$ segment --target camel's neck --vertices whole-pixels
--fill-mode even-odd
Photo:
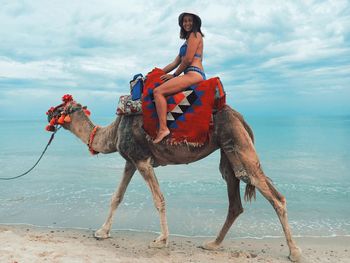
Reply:
[[[98,128],[94,137],[93,142],[91,146],[93,150],[102,153],[111,153],[117,151],[117,130],[119,121],[117,119],[109,125],[105,127],[100,127]],[[89,142],[90,136],[95,126],[89,118],[84,115],[86,114],[80,113],[72,115],[72,121],[69,128],[70,131],[83,141],[83,143],[88,144]]]

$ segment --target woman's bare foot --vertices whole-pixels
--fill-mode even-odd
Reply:
[[[161,131],[160,129],[159,131],[157,135],[157,136],[153,142],[154,143],[156,144],[160,142],[167,136],[170,134],[170,130],[168,129],[164,130]]]

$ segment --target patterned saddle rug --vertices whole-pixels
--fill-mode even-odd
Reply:
[[[189,87],[185,90],[172,96],[167,97],[167,101],[168,107],[167,112],[167,125],[171,132],[170,137],[167,142],[172,144],[183,143],[190,143],[194,145],[202,145],[208,140],[213,109],[215,108],[215,95],[218,91],[219,98],[221,90],[221,104],[224,104],[225,95],[219,78],[212,78]],[[165,72],[160,69],[156,68],[147,75],[143,91],[142,100],[142,106],[144,126],[145,131],[153,138],[155,138],[159,127],[158,118],[153,97],[153,90],[162,83],[160,78]]]
[[[183,91],[171,96],[167,97],[167,101],[168,107],[167,112],[167,125],[171,132],[169,137],[165,141],[171,144],[177,144],[186,143],[195,146],[201,146],[208,140],[209,136],[213,112],[221,109],[225,104],[225,93],[219,77],[215,77],[201,82],[195,85],[189,87]],[[156,68],[146,75],[142,96],[142,106],[140,101],[132,101],[130,96],[121,96],[116,114],[141,114],[140,108],[142,107],[143,120],[144,124],[144,129],[149,136],[153,139],[155,138],[159,127],[158,119],[153,96],[153,90],[158,86],[164,82],[159,79],[161,75],[166,74],[160,69]]]

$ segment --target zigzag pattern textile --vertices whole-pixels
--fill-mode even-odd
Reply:
[[[208,140],[210,131],[210,124],[214,105],[215,93],[217,85],[217,78],[213,78],[208,80],[200,82],[199,84],[190,86],[183,91],[174,95],[167,97],[168,108],[167,111],[167,125],[171,132],[170,138],[166,141],[171,144],[184,143],[190,143],[198,145],[202,145]],[[166,73],[160,69],[155,68],[147,75],[143,90],[142,103],[143,118],[144,124],[144,129],[150,137],[155,138],[158,130],[159,124],[153,96],[153,90],[163,83],[162,82],[159,77]]]

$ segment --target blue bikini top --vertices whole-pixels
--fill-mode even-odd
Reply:
[[[184,57],[186,55],[187,49],[187,42],[185,42],[180,48],[179,55],[180,57]],[[201,58],[201,55],[196,53],[194,56],[194,57]]]

